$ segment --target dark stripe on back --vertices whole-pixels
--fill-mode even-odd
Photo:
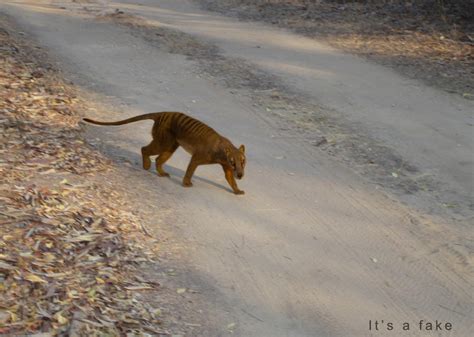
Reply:
[[[183,113],[177,112],[164,112],[158,120],[160,125],[160,129],[168,129],[176,134],[176,133],[191,136],[211,136],[216,131],[204,123],[198,120]]]
[[[197,120],[193,120],[193,122],[190,126],[188,130],[191,133],[195,132],[199,127],[202,123]]]
[[[199,135],[203,135],[206,130],[208,129],[206,125],[202,123],[201,122],[199,126],[196,130],[196,134]]]
[[[163,120],[164,113],[162,113],[161,115],[160,113],[158,120],[157,118],[157,122],[160,126],[162,124],[162,120]]]
[[[176,125],[182,125],[182,123],[186,120],[187,116],[183,114],[176,114],[175,117],[175,121]]]
[[[191,125],[196,121],[188,116],[186,116],[186,118],[181,125],[179,124],[177,125],[178,127],[183,129],[184,130],[188,129],[192,126]]]

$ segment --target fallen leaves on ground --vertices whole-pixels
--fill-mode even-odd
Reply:
[[[47,332],[52,335],[91,336],[141,335],[145,334],[160,335],[159,310],[138,299],[138,294],[156,288],[159,283],[137,276],[137,267],[150,261],[154,255],[145,248],[146,238],[139,231],[139,219],[125,207],[126,202],[120,194],[103,185],[88,181],[87,175],[112,169],[108,160],[85,144],[81,137],[75,114],[79,106],[73,92],[50,70],[40,68],[29,53],[29,48],[11,37],[7,30],[0,28],[0,194],[0,334],[14,335]]]

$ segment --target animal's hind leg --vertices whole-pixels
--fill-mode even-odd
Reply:
[[[151,163],[150,156],[158,154],[157,147],[153,140],[150,144],[141,148],[142,157],[143,163],[143,167],[145,170],[149,170],[151,166]]]
[[[159,156],[156,159],[156,169],[158,173],[159,176],[164,177],[169,177],[168,173],[164,171],[162,166],[172,155],[175,152],[179,145],[177,144],[170,147],[161,152]]]

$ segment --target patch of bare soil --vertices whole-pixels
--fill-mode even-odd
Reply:
[[[416,2],[384,4],[375,2],[362,4],[355,2],[340,3],[321,1],[310,2],[301,0],[289,1],[202,0],[197,0],[204,8],[247,20],[262,20],[313,37],[323,38],[326,42],[345,51],[368,58],[384,65],[392,67],[408,77],[422,80],[426,83],[463,96],[468,99],[474,99],[474,20],[464,19],[462,13],[456,12],[444,14],[422,6]]]
[[[8,17],[0,14],[0,275],[0,335],[19,335],[40,333],[44,336],[66,336],[171,335],[162,308],[160,285],[155,273],[142,273],[156,267],[157,244],[131,206],[126,194],[109,182],[118,169],[102,154],[88,145],[78,125],[79,116],[87,107],[76,94],[74,88],[63,81],[59,73],[47,62],[45,54],[19,34],[18,30]],[[154,299],[145,302],[144,297]],[[179,322],[172,322],[177,328]],[[179,327],[173,331],[183,331]]]

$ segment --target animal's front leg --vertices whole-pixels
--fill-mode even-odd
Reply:
[[[185,175],[183,179],[183,186],[186,187],[190,187],[193,185],[191,181],[191,179],[198,165],[200,165],[200,163],[195,156],[193,156],[187,168]]]
[[[223,167],[225,173],[225,177],[227,181],[233,190],[234,193],[238,195],[240,194],[244,194],[245,193],[244,191],[239,189],[235,180],[232,169],[224,166]]]

